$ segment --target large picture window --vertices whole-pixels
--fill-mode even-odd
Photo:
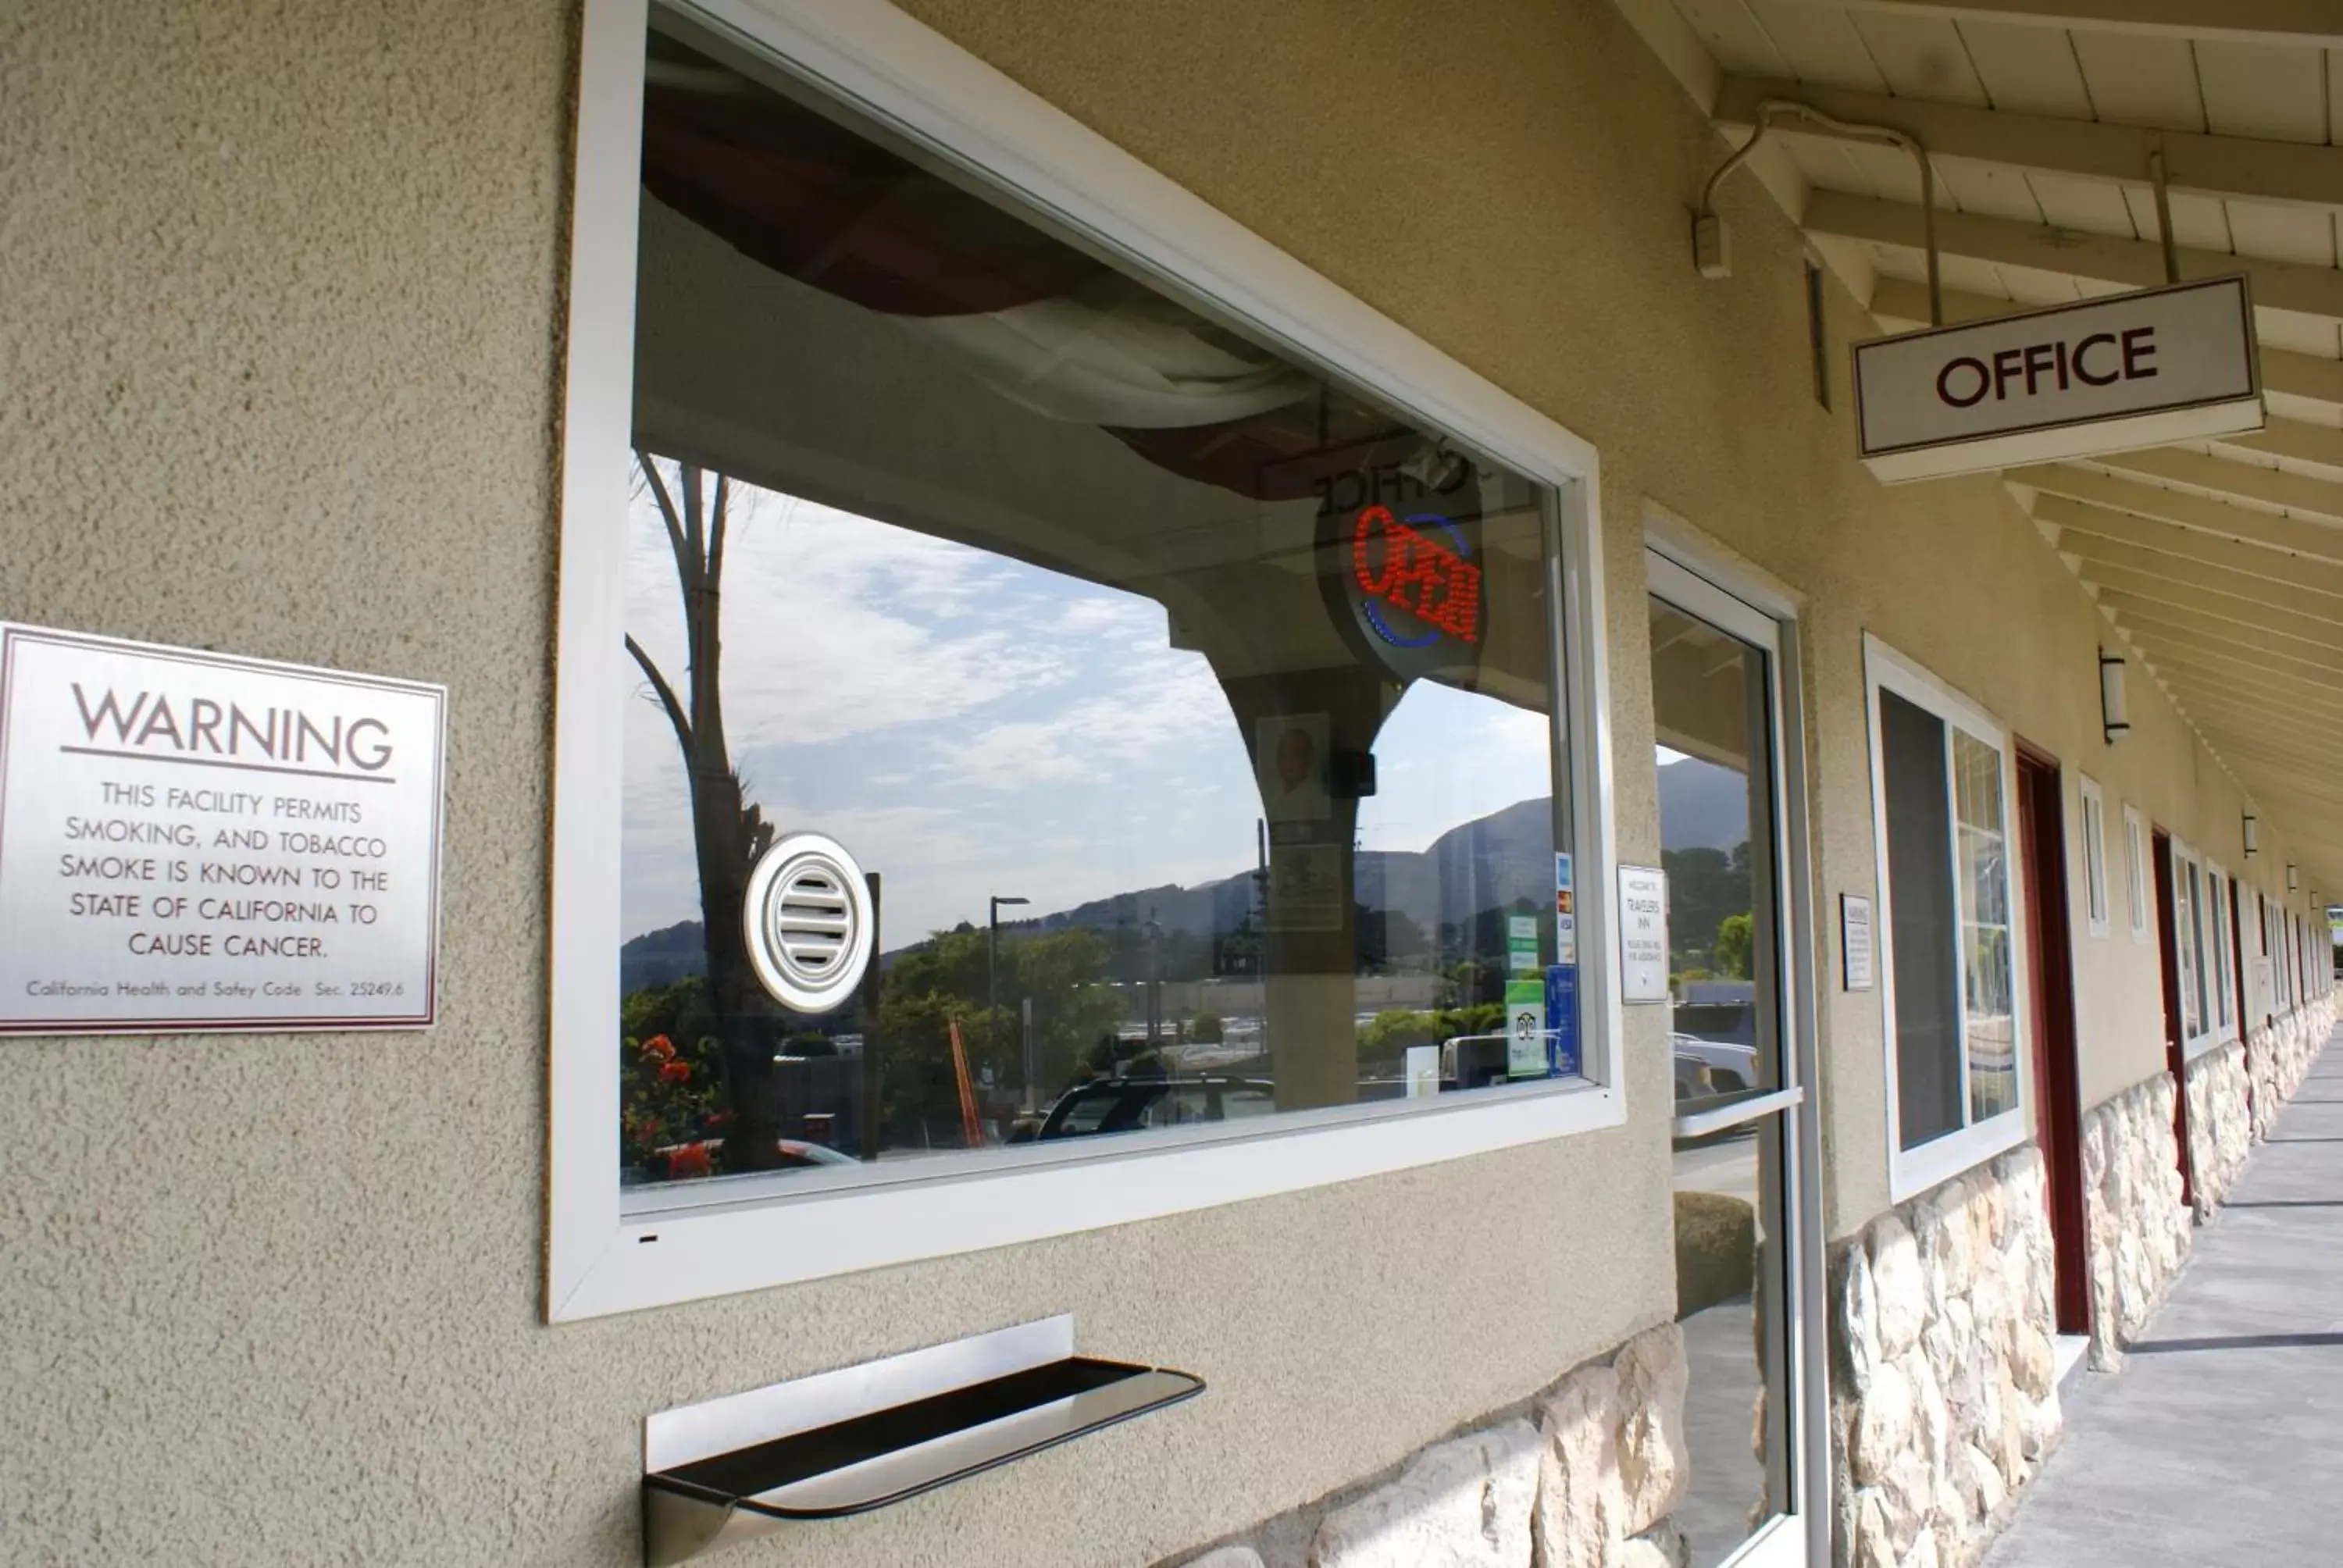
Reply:
[[[648,39],[588,5],[571,377],[557,835],[554,1315],[575,1316],[1058,1233],[1618,1122],[1604,820],[1580,815],[1600,735],[1590,451],[1237,229],[969,59],[922,52],[889,79],[923,128],[833,99],[794,58],[656,5]],[[1052,187],[1046,213],[975,164],[1024,137],[1086,153],[1085,185]],[[878,21],[841,25],[816,51],[890,48]],[[609,321],[631,322],[623,398],[594,377],[618,359]],[[605,93],[630,72],[640,118],[612,126]],[[1440,385],[1438,422],[1409,411],[1415,375]]]
[[[1866,645],[1885,968],[1884,999],[1888,1023],[1892,1167],[1897,1198],[1923,1190],[2022,1140],[2023,1056],[2010,881],[2009,768],[2005,732],[1979,709],[1872,638]]]
[[[758,1174],[879,1179],[943,1156],[1185,1129],[1580,1076],[1573,997],[1546,997],[1558,957],[1552,608],[1544,493],[1522,475],[1201,315],[717,51],[655,32],[647,106],[635,395],[638,492],[628,570],[628,780],[618,1058],[625,1179],[639,1186]],[[868,982],[843,994],[779,990],[763,972],[755,869],[802,829],[837,842],[870,879],[868,949]]]

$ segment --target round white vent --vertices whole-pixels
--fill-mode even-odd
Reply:
[[[809,1014],[827,1013],[852,1000],[866,971],[875,937],[873,913],[863,873],[847,850],[834,839],[819,833],[801,832],[784,835],[761,858],[752,872],[745,897],[744,921],[751,961],[767,992],[791,1010]]]

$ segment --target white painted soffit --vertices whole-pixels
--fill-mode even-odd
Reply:
[[[1718,131],[1719,157],[1744,140],[1761,100],[1794,96],[1844,120],[1896,125],[1931,148],[1946,320],[1962,321],[2154,285],[2167,276],[2149,155],[2163,157],[2180,276],[2249,275],[2269,421],[2263,432],[2012,471],[2004,476],[2110,622],[2110,641],[2129,648],[2289,845],[2310,885],[2343,892],[2343,0],[1613,0]],[[1927,324],[1917,170],[1901,152],[1780,126],[1751,166],[1820,258],[1889,332]]]

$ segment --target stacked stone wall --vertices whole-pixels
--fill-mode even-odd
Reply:
[[[1835,1559],[1841,1568],[1956,1568],[1973,1560],[2006,1498],[2030,1479],[2061,1428],[2053,1336],[2054,1264],[2040,1153],[2028,1145],[1879,1217],[1834,1259],[1832,1296]]]
[[[2250,1036],[2248,1056],[2253,1093],[2253,1135],[2257,1139],[2266,1138],[2278,1112],[2299,1088],[2312,1061],[2335,1028],[2338,998],[2331,994],[2316,999]]]
[[[2169,1072],[2157,1074],[2093,1110],[2085,1119],[2083,1135],[2093,1308],[2092,1352],[2095,1364],[2108,1371],[2119,1363],[2121,1347],[2140,1333],[2189,1252],[2193,1218],[2184,1201],[2174,1124],[2175,1086]]]
[[[1684,1538],[1669,1516],[1685,1495],[1692,1470],[1684,1413],[1689,1374],[1683,1332],[1672,1322],[1646,1331],[1607,1359],[1583,1365],[1532,1402],[1522,1413],[1423,1449],[1386,1480],[1267,1522],[1238,1541],[1186,1561],[1186,1568],[1683,1568],[1689,1555]]]
[[[2188,1122],[2194,1184],[2191,1195],[2197,1216],[2207,1216],[2223,1200],[2247,1159],[2254,1139],[2254,1114],[2247,1067],[2247,1049],[2242,1042],[2231,1041],[2197,1058],[2187,1065]]]

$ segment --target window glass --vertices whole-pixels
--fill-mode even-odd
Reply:
[[[711,43],[650,38],[638,297],[623,856],[620,1161],[632,1186],[920,1160],[1069,1139],[1190,1132],[1227,1122],[1574,1077],[1578,1070],[1575,975],[1556,939],[1566,804],[1554,794],[1556,640],[1544,493],[1521,475],[1286,358],[1022,217],[879,132],[785,95]],[[807,832],[827,836],[869,876],[760,889],[757,869]],[[816,1007],[775,980],[849,962],[867,917],[873,956],[860,985]]]
[[[2109,921],[2108,895],[2104,847],[2103,799],[2097,785],[2085,779],[2081,791],[2083,847],[2085,863],[2087,920],[2093,934],[2105,935]]]
[[[2193,1040],[2204,1032],[2205,1005],[2201,976],[2201,925],[2197,913],[2197,887],[2195,864],[2176,851],[2173,859],[2175,891],[2174,920],[2174,943],[2177,959],[2185,1039]]]
[[[2148,929],[2147,859],[2142,821],[2136,809],[2127,807],[2125,812],[2127,873],[2131,932],[2135,939],[2144,938]]]
[[[1908,1149],[1956,1131],[1963,1125],[1958,918],[1951,859],[1952,823],[1944,721],[1894,692],[1881,690],[1878,700],[1885,800],[1899,1123],[1902,1145]]]
[[[1982,1121],[2016,1107],[2017,1098],[2015,1016],[2007,887],[2007,845],[2005,838],[2000,752],[1956,727],[1951,735],[1957,786],[1966,1029],[1970,1121]]]
[[[1783,1081],[1778,924],[1774,898],[1770,687],[1764,652],[1665,600],[1654,597],[1649,606],[1659,808],[1669,901],[1672,1058],[1678,1110],[1694,1110],[1703,1099],[1778,1088]]]
[[[2232,1021],[2232,954],[2228,887],[2226,879],[2215,872],[2207,876],[2209,918],[2208,939],[2213,974],[2214,1019],[2218,1030],[2226,1033]]]

